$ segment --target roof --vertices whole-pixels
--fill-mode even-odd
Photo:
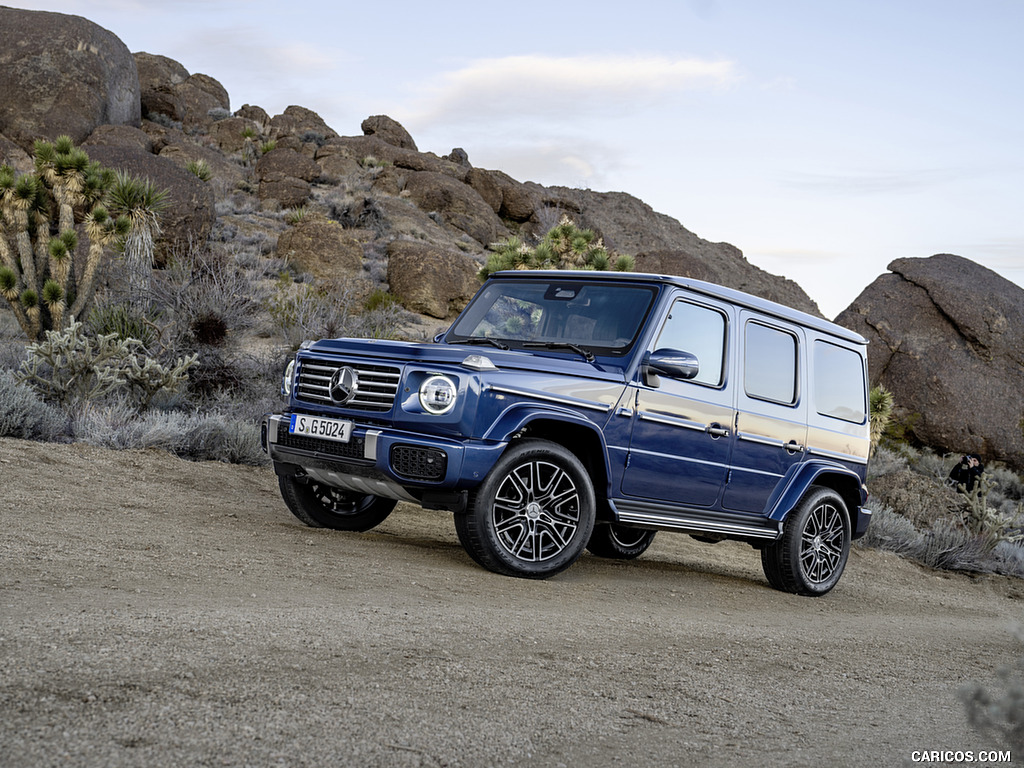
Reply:
[[[802,326],[823,332],[852,343],[867,344],[867,340],[860,334],[823,318],[738,290],[712,283],[685,277],[660,274],[588,270],[506,270],[490,274],[487,280],[528,278],[549,280],[554,277],[577,280],[594,281],[659,283],[680,287],[768,315],[794,322]]]

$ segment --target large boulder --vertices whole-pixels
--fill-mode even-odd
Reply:
[[[501,220],[488,203],[472,187],[443,173],[427,171],[407,173],[406,190],[411,200],[423,211],[436,214],[448,225],[468,235],[482,247],[509,235]]]
[[[141,109],[143,117],[151,115],[163,115],[177,122],[183,122],[185,115],[185,104],[182,95],[177,91],[177,87],[188,79],[189,74],[183,65],[169,57],[151,54],[146,52],[136,52],[133,56],[139,76]]]
[[[167,206],[160,216],[162,234],[156,246],[156,264],[161,267],[172,256],[185,253],[191,248],[203,246],[212,230],[216,215],[213,189],[195,175],[167,158],[155,156],[129,143],[121,146],[107,145],[89,146],[86,151],[91,159],[113,169],[123,171],[140,178],[150,180],[158,189],[167,191]]]
[[[313,110],[295,105],[291,105],[282,113],[271,118],[268,129],[271,138],[280,143],[282,139],[292,137],[302,140],[312,136],[318,137],[324,140],[336,137],[337,133]]]
[[[295,265],[302,272],[309,273],[319,280],[334,283],[348,281],[362,276],[363,250],[360,240],[336,222],[321,216],[308,215],[278,236],[276,256]]]
[[[385,115],[367,117],[360,126],[366,136],[376,136],[385,142],[401,148],[417,151],[417,147],[414,140],[405,128],[396,121]]]
[[[222,118],[230,109],[229,95],[221,83],[211,76],[199,73],[191,74],[178,62],[167,57],[141,52],[133,54],[139,80],[141,110],[143,115],[151,118],[157,115],[162,115],[190,129],[207,128],[215,121]]]
[[[961,256],[943,254],[925,258],[898,259],[889,265],[890,273],[879,276],[836,320],[863,335],[871,342],[868,348],[869,371],[872,385],[882,384],[891,391],[912,439],[944,452],[979,453],[986,461],[1001,460],[1019,471],[1024,469],[1024,326],[1024,290],[990,270]]]
[[[134,60],[125,44],[109,31],[82,17],[43,11],[30,11],[0,6],[0,132],[30,153],[37,138],[54,139],[64,133],[80,144],[98,125],[109,124],[139,126],[141,118],[139,81]]]
[[[447,250],[425,243],[403,240],[394,240],[388,246],[388,268],[387,277],[391,293],[398,297],[402,304],[409,310],[441,319],[453,317],[464,308],[480,286],[477,274],[481,266],[471,258],[461,252]]]

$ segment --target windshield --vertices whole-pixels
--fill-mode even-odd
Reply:
[[[487,284],[462,314],[447,336],[448,343],[472,343],[479,338],[484,344],[498,342],[516,348],[544,346],[554,349],[572,349],[571,344],[599,355],[623,355],[632,347],[657,292],[653,286],[562,278],[558,280],[496,280]]]

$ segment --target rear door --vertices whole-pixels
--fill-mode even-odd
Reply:
[[[739,333],[741,338],[736,394],[736,437],[732,457],[732,466],[722,503],[726,509],[761,514],[773,491],[790,468],[804,460],[807,434],[806,420],[807,414],[805,343],[803,329],[793,324],[744,311],[740,315]]]
[[[640,378],[636,383],[630,447],[621,490],[625,495],[695,507],[710,507],[718,501],[727,475],[732,442],[733,402],[727,386],[730,324],[730,312],[727,306],[707,299],[679,296],[674,301],[653,344],[648,351],[668,348],[693,353],[699,360],[699,372],[693,380],[675,380],[665,376]]]

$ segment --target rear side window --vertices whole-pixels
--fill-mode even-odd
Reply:
[[[816,410],[819,414],[858,424],[863,423],[866,416],[866,389],[864,379],[863,358],[855,351],[818,339],[814,345],[814,397]]]
[[[670,348],[691,353],[697,357],[700,371],[691,381],[716,387],[721,385],[723,377],[726,319],[722,312],[677,299],[656,343],[656,349]]]
[[[797,395],[797,338],[788,332],[754,322],[748,322],[745,333],[745,353],[744,382],[745,392],[749,397],[788,405],[795,404]]]

